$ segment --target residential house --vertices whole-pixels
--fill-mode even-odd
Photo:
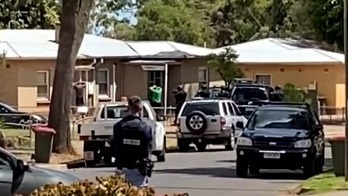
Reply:
[[[261,83],[272,85],[279,85],[283,86],[287,83],[291,83],[300,88],[308,88],[309,84],[316,82],[318,86],[318,92],[321,99],[327,106],[331,106],[339,108],[345,107],[345,78],[344,55],[339,53],[330,52],[299,41],[288,39],[282,39],[269,38],[228,46],[233,48],[239,56],[237,60],[239,66],[247,78],[252,78]],[[220,78],[213,72],[211,72],[211,85],[221,84]],[[215,49],[215,54],[224,51],[224,47]]]

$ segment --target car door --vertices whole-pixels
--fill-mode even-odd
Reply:
[[[225,109],[226,107],[227,115],[225,116],[227,124],[231,125],[231,127],[235,127],[235,125],[237,121],[237,119],[235,117],[235,113],[233,109],[230,105],[229,102],[223,102]]]
[[[4,160],[4,159],[0,157],[0,188],[1,196],[10,196],[11,194],[11,190],[13,173],[12,169],[9,164],[7,160]]]
[[[243,122],[243,123],[245,126],[247,122],[247,118],[244,116],[243,116],[241,112],[237,106],[234,102],[229,102],[229,103],[235,112],[235,119],[236,117],[238,122],[239,121]]]
[[[152,130],[153,142],[153,149],[154,151],[158,151],[162,150],[163,147],[163,143],[164,133],[165,132],[163,124],[161,122],[157,122],[156,119],[156,113],[152,110],[150,105],[146,103],[144,103],[143,106],[142,114],[142,119],[151,126]]]

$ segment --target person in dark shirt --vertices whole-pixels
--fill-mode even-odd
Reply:
[[[140,113],[143,107],[141,101],[140,97],[136,96],[132,96],[128,101],[129,114],[120,121],[114,125],[113,132],[113,137],[111,142],[114,153],[116,165],[117,169],[121,171],[125,176],[125,178],[135,186],[142,187],[147,186],[151,173],[146,167],[148,164],[152,164],[150,157],[151,157],[152,147],[152,131],[150,126],[143,121],[140,117]]]
[[[201,90],[200,88],[196,95],[196,97],[209,98],[210,96],[210,91],[207,85],[208,84],[203,84],[201,88]]]
[[[179,85],[175,91],[173,92],[174,94],[175,102],[176,106],[175,111],[175,118],[174,123],[176,126],[177,122],[177,118],[180,110],[186,99],[187,95],[188,94],[184,91],[183,86],[184,85]]]
[[[273,94],[274,95],[273,97],[274,101],[283,101],[283,92],[280,86],[276,85],[278,86],[275,86],[274,90],[275,90]]]

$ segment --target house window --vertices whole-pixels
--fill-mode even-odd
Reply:
[[[109,71],[106,69],[99,69],[97,73],[97,79],[99,87],[99,97],[103,97],[108,98],[109,96]]]
[[[157,87],[158,86],[163,88],[164,84],[164,75],[163,71],[148,71],[148,85],[149,87],[153,85],[154,83]]]
[[[255,77],[256,82],[260,84],[267,85],[271,85],[271,75],[263,74],[256,74]]]
[[[40,99],[48,100],[50,92],[49,93],[50,88],[49,81],[49,71],[38,71],[37,74],[37,98]]]
[[[209,75],[208,68],[206,67],[202,67],[198,68],[198,79],[199,87],[200,87],[204,84],[208,84],[209,81],[208,80]]]

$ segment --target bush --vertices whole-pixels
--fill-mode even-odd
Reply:
[[[139,188],[126,181],[122,176],[118,175],[114,175],[106,178],[100,177],[96,177],[96,183],[87,180],[67,185],[61,183],[55,184],[49,184],[34,191],[30,196],[171,196],[188,196],[188,193],[180,194],[156,194],[154,188],[150,187],[144,188]]]

